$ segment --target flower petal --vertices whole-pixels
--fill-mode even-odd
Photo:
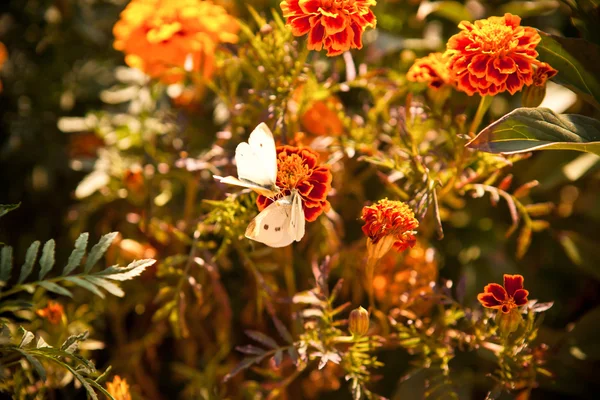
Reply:
[[[498,284],[494,283],[485,286],[484,291],[484,293],[490,293],[500,302],[506,301],[508,297],[506,291],[503,287]]]
[[[520,289],[516,290],[513,296],[514,301],[517,306],[521,306],[526,305],[528,301],[527,297],[529,293],[527,290],[523,289]]]
[[[524,280],[523,276],[518,274],[514,275],[504,274],[504,287],[505,291],[510,297],[514,296],[516,291],[523,288],[523,284]]]
[[[485,307],[488,308],[498,308],[502,306],[502,303],[497,300],[491,293],[479,293],[477,297],[478,301]]]

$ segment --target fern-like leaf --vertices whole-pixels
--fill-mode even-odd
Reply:
[[[26,253],[26,257],[25,262],[22,267],[20,275],[18,281],[19,284],[25,281],[25,280],[31,273],[36,260],[40,245],[40,241],[34,241],[29,247]]]
[[[92,248],[90,252],[86,261],[84,269],[84,273],[89,273],[93,267],[102,257],[117,236],[118,232],[112,232],[101,237],[100,241],[95,245]]]
[[[3,247],[0,251],[0,281],[6,282],[10,279],[12,267],[12,248],[7,246],[8,247]]]
[[[39,275],[39,279],[43,280],[46,275],[53,267],[55,263],[55,242],[52,238],[45,243],[43,248],[41,257],[40,258],[40,265],[41,267]]]
[[[75,246],[62,273],[63,276],[69,274],[80,265],[81,261],[85,254],[88,242],[89,234],[86,232],[81,234],[75,242]]]

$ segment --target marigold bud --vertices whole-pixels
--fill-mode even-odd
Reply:
[[[523,321],[522,315],[516,307],[508,313],[498,312],[496,318],[496,322],[502,335],[507,336],[517,330]]]
[[[522,96],[521,103],[523,107],[538,107],[542,102],[546,94],[546,85],[540,86],[534,85],[530,85],[523,90]]]
[[[362,336],[366,334],[369,328],[369,312],[361,306],[351,311],[349,319],[349,329],[352,334],[356,336]]]

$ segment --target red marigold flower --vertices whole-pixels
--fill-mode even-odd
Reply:
[[[36,313],[39,316],[48,320],[51,324],[56,325],[60,323],[64,314],[64,308],[60,303],[50,300],[45,308],[37,310]]]
[[[414,246],[416,242],[416,238],[413,231],[419,226],[419,224],[412,210],[407,204],[400,201],[392,201],[384,198],[371,206],[363,207],[361,219],[366,222],[362,228],[365,235],[369,238],[368,243],[370,255],[380,259],[392,246],[399,252]]]
[[[277,147],[277,162],[278,168],[276,184],[281,190],[281,196],[290,195],[292,189],[296,189],[301,197],[306,221],[315,221],[320,214],[330,208],[330,204],[326,199],[331,187],[332,176],[329,167],[318,163],[319,156],[314,150],[307,148],[301,148],[287,145]],[[258,208],[262,211],[275,200],[259,194],[257,201]]]
[[[505,314],[509,313],[513,310],[521,306],[525,305],[528,301],[527,297],[529,292],[523,288],[524,277],[520,275],[512,275],[504,274],[504,287],[494,283],[486,285],[484,289],[484,293],[480,293],[477,297],[480,303],[487,308],[499,309]]]
[[[112,29],[115,37],[114,48],[125,53],[125,62],[131,67],[140,69],[152,77],[159,78],[167,83],[176,83],[184,77],[184,68],[197,72],[201,72],[205,78],[210,78],[215,69],[215,51],[219,43],[234,43],[238,41],[237,33],[239,25],[236,19],[228,14],[224,8],[209,1],[197,0],[132,0],[121,14],[120,19]]]
[[[284,0],[280,4],[287,25],[291,27],[294,36],[302,36],[308,34],[308,49],[320,51],[324,47],[327,51],[327,56],[335,56],[353,48],[362,49],[362,35],[367,27],[375,28],[376,18],[370,7],[376,5],[376,0]]]
[[[537,67],[534,73],[533,78],[533,84],[536,86],[545,86],[547,80],[551,78],[556,75],[558,71],[550,66],[550,65],[542,61]]]
[[[436,52],[437,53],[432,53],[425,57],[417,59],[406,74],[407,81],[415,82],[428,83],[429,88],[438,89],[445,84],[451,84],[450,75],[444,58],[442,53]]]
[[[459,24],[460,32],[450,38],[447,44],[447,50],[444,55],[448,58],[448,67],[459,89],[471,95],[478,93],[482,95],[494,95],[507,90],[512,94],[533,83],[534,67],[543,64],[537,60],[538,53],[535,49],[541,38],[534,28],[520,26],[521,18],[507,12],[503,17],[492,17],[472,23],[464,21]]]

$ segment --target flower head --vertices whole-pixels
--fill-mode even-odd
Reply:
[[[338,136],[342,134],[344,130],[343,124],[338,114],[338,109],[342,109],[342,105],[340,101],[337,97],[332,96],[324,100],[315,100],[302,115],[300,120],[304,128],[310,133],[317,135],[327,135]]]
[[[301,197],[306,221],[310,222],[315,221],[322,212],[328,210],[330,205],[326,198],[331,188],[332,176],[329,167],[318,163],[319,156],[314,150],[307,148],[301,148],[290,146],[277,146],[277,164],[278,168],[276,184],[281,190],[281,194],[285,196],[289,195],[293,189],[297,190]],[[274,201],[274,200],[259,194],[257,201],[257,205],[261,211]]]
[[[527,297],[529,293],[523,287],[524,278],[520,275],[510,275],[504,274],[504,287],[494,283],[486,285],[483,293],[480,293],[477,297],[480,303],[487,308],[500,309],[502,313],[507,314],[519,307],[525,305],[528,301]]]
[[[183,69],[202,73],[205,78],[210,78],[215,68],[214,54],[218,43],[236,43],[239,25],[235,18],[227,14],[224,8],[209,1],[197,0],[132,0],[121,14],[120,20],[115,24],[113,31],[115,38],[114,47],[126,54],[125,61],[131,67],[138,68],[151,77],[159,78],[167,83],[175,83],[183,78]]]
[[[375,28],[376,18],[370,7],[376,5],[376,0],[285,0],[280,3],[287,25],[291,27],[294,36],[302,36],[308,34],[308,49],[320,51],[324,47],[327,51],[327,56],[335,56],[351,49],[362,49],[362,35],[367,27]]]
[[[508,90],[512,94],[533,83],[534,68],[542,63],[537,60],[538,53],[535,49],[541,38],[534,28],[520,26],[520,17],[507,13],[502,17],[492,17],[472,23],[464,21],[459,24],[460,32],[450,38],[447,44],[447,50],[444,55],[448,58],[448,68],[459,89],[470,95],[477,93],[481,95],[494,95]]]
[[[41,317],[48,320],[52,325],[56,325],[60,323],[64,314],[64,308],[60,303],[50,300],[45,308],[37,310],[36,314]]]
[[[107,382],[106,387],[107,385],[107,391],[117,400],[131,400],[132,398],[130,393],[129,386],[124,378],[122,379],[116,374],[112,382]]]
[[[407,204],[400,201],[393,201],[386,199],[382,199],[373,205],[363,207],[361,219],[366,222],[362,228],[363,232],[368,238],[368,245],[369,251],[376,258],[381,258],[392,246],[399,252],[414,246],[416,242],[416,238],[413,231],[419,226],[413,212]]]
[[[428,83],[428,86],[433,89],[438,89],[445,84],[451,84],[451,81],[447,66],[442,53],[436,52],[438,53],[432,53],[425,57],[417,59],[406,74],[407,81],[414,82]]]

